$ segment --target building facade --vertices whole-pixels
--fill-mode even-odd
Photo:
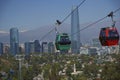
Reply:
[[[35,40],[34,43],[34,49],[35,53],[40,53],[42,51],[40,50],[41,48],[39,41],[40,40]]]
[[[10,53],[10,46],[7,42],[7,44],[4,44],[3,49],[3,53],[8,54]]]
[[[42,53],[48,53],[48,43],[46,42],[42,42]]]
[[[49,42],[48,45],[48,53],[55,53],[55,47],[53,43],[54,42]]]
[[[13,55],[15,55],[19,53],[19,33],[17,28],[11,28],[10,31],[10,53]]]
[[[71,52],[74,53],[78,53],[79,55],[80,51],[80,34],[79,29],[80,31],[79,20],[79,15],[78,8],[74,7],[73,6],[71,17]]]
[[[28,43],[30,44],[30,53],[34,53],[35,51],[34,46],[34,42],[32,41]]]
[[[0,55],[4,54],[3,53],[3,43],[0,43]]]
[[[29,42],[25,42],[24,47],[25,45],[24,49],[25,47],[25,54],[26,56],[30,55],[30,43]]]

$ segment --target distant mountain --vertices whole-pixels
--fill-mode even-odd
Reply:
[[[66,32],[64,33],[69,33],[70,36],[71,30],[71,25],[69,24],[63,24],[59,26],[53,25],[43,26],[36,29],[23,32],[20,32],[19,36],[20,42],[21,43],[27,42],[28,41],[32,41],[38,39],[36,40],[46,41],[55,41],[55,38],[56,34],[55,30],[48,35],[43,39],[41,40],[41,38],[45,35],[51,30],[54,28],[56,27],[54,26],[58,27],[57,30],[61,33]],[[86,42],[90,42],[93,38],[97,38],[99,37],[99,33],[101,28],[111,26],[111,21],[104,21],[106,22],[102,22],[95,24],[96,25],[90,27],[86,29],[81,31],[80,34],[81,42],[85,43]],[[0,42],[5,42],[9,43],[9,33],[0,33]],[[119,28],[120,24],[120,20],[118,20],[116,24],[116,26],[118,30],[119,34],[120,32],[120,26]],[[82,29],[91,23],[84,23],[86,24],[81,24],[80,27]]]

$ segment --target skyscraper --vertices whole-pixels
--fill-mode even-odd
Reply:
[[[35,40],[34,43],[34,50],[36,53],[40,53],[40,49],[41,47],[39,41],[40,40]]]
[[[42,42],[42,53],[48,53],[48,43],[46,42]]]
[[[30,42],[25,42],[24,47],[25,45],[25,54],[26,56],[30,55]]]
[[[30,46],[30,53],[34,53],[35,52],[34,47],[34,42],[32,41],[29,42]]]
[[[32,53],[37,52],[38,53],[39,52],[40,54],[40,45],[38,40],[36,40],[33,42],[34,41],[26,42],[24,43],[25,49],[25,55],[28,56]]]
[[[10,31],[10,51],[12,55],[15,55],[19,53],[19,33],[17,28],[11,28]]]
[[[80,53],[80,36],[79,29],[80,31],[79,22],[79,18],[78,7],[76,8],[77,7],[73,7],[71,17],[71,52],[74,53]]]
[[[4,54],[3,53],[3,43],[0,43],[0,55]]]

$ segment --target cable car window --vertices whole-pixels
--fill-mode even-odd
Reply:
[[[110,30],[109,33],[109,37],[111,37],[115,38],[119,36],[116,30]]]
[[[61,36],[61,41],[69,41],[69,40],[68,36]]]
[[[61,36],[60,40],[60,44],[62,45],[66,45],[69,44],[67,45],[71,44],[71,41],[70,41],[68,36]]]
[[[101,36],[102,37],[106,37],[105,31],[101,31],[100,37]]]

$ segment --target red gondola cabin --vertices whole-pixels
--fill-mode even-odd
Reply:
[[[101,28],[100,35],[99,34],[99,39],[101,43],[102,46],[111,46],[118,45],[119,39],[119,35],[117,30],[116,27],[107,27],[105,28]]]

